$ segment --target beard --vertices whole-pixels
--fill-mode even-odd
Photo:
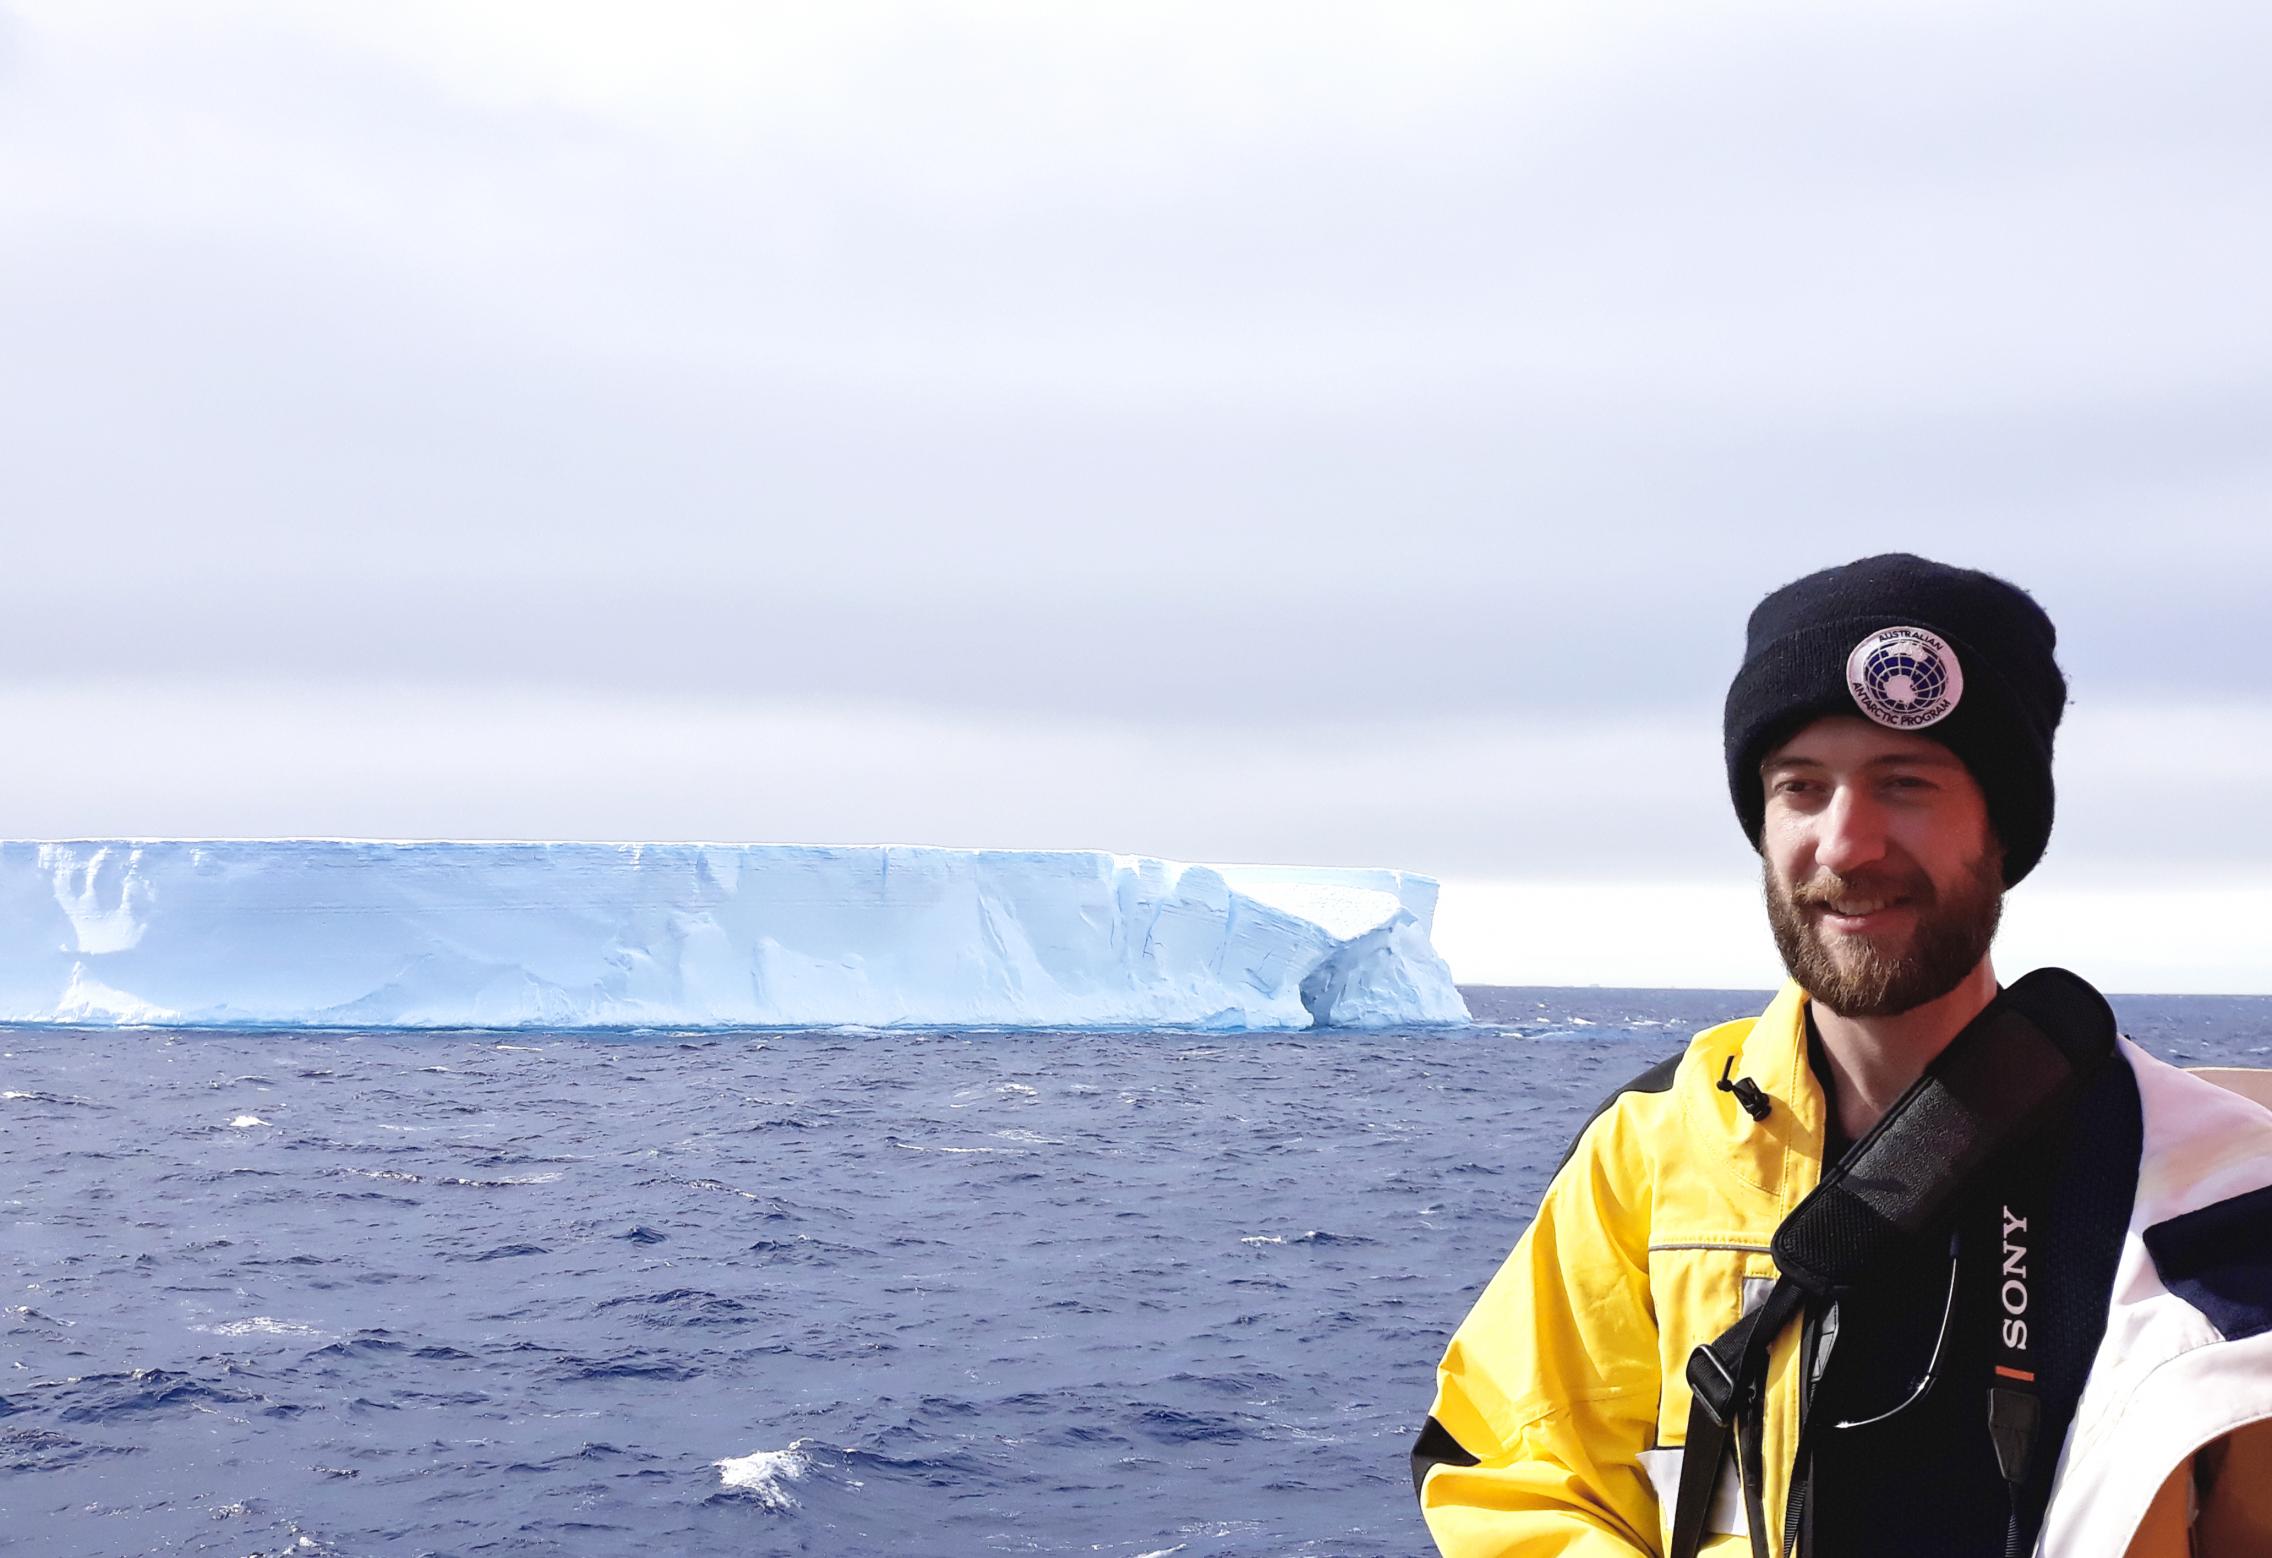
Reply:
[[[1986,957],[2000,919],[2003,888],[2001,852],[1990,848],[1944,893],[1921,868],[1870,871],[1843,877],[1825,872],[1797,888],[1781,882],[1770,863],[1765,869],[1765,895],[1774,942],[1788,972],[1817,1002],[1839,1015],[1854,1018],[1884,1017],[1906,1012],[1948,994]],[[1904,898],[1916,917],[1906,945],[1887,947],[1863,937],[1828,937],[1811,909],[1841,898]]]

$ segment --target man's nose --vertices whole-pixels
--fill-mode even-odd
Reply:
[[[1886,830],[1882,810],[1866,791],[1842,784],[1836,788],[1828,804],[1818,816],[1819,828],[1814,854],[1817,866],[1844,876],[1877,862],[1886,853]]]

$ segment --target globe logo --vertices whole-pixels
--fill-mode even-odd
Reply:
[[[1856,645],[1847,662],[1847,681],[1851,694],[1863,714],[1875,722],[1893,729],[1912,730],[1931,726],[1951,714],[1963,694],[1962,665],[1950,645],[1938,635],[1916,626],[1901,626],[1875,631]]]

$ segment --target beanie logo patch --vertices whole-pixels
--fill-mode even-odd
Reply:
[[[1927,629],[1901,625],[1872,633],[1855,646],[1848,659],[1846,672],[1849,689],[1862,714],[1878,724],[1901,731],[1930,727],[1953,713],[1963,694],[1963,675],[1959,659],[1947,641]]]

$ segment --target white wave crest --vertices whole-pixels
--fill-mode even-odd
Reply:
[[[267,1126],[271,1123],[252,1114],[240,1114],[232,1119],[230,1123],[232,1129],[246,1129]]]
[[[802,1478],[810,1464],[800,1448],[804,1441],[798,1440],[781,1450],[758,1450],[744,1456],[723,1458],[712,1463],[720,1472],[724,1488],[749,1493],[766,1508],[780,1512],[794,1507],[796,1501],[786,1485]]]
[[[250,1318],[208,1326],[196,1326],[191,1329],[207,1334],[226,1336],[239,1336],[256,1334],[312,1337],[329,1335],[313,1325],[257,1315]]]

